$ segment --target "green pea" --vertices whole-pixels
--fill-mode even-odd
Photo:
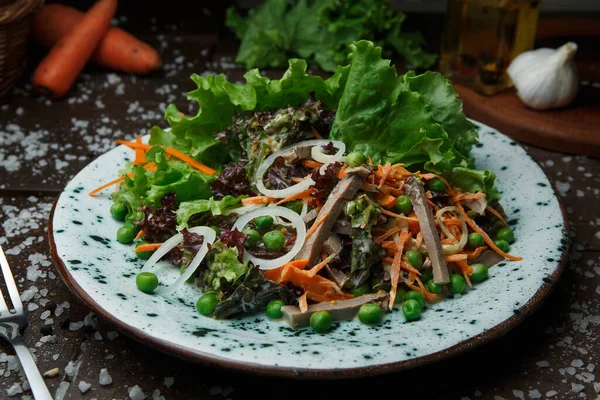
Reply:
[[[436,192],[444,192],[446,191],[446,187],[444,183],[441,179],[437,178],[434,178],[428,181],[428,185],[430,189]]]
[[[479,233],[474,232],[468,235],[468,243],[469,247],[474,248],[480,247],[485,245],[485,241],[483,236]]]
[[[247,229],[243,231],[244,234],[248,236],[248,237],[245,243],[245,247],[250,248],[252,248],[256,246],[260,238],[260,236],[259,232],[253,229]]]
[[[218,300],[217,296],[214,292],[210,292],[205,294],[199,298],[196,304],[196,308],[200,314],[206,316],[210,316],[214,313],[217,303],[218,305]]]
[[[319,311],[312,314],[310,318],[310,325],[313,330],[318,333],[324,333],[328,331],[331,327],[332,323],[332,317],[330,313],[326,311]]]
[[[380,322],[382,315],[382,311],[380,307],[376,304],[368,303],[369,304],[364,304],[360,307],[358,315],[359,320],[364,324],[372,325]]]
[[[285,236],[281,232],[277,230],[273,230],[268,232],[263,235],[263,240],[265,248],[270,251],[281,251],[285,244]]]
[[[270,229],[273,225],[274,219],[270,216],[259,216],[254,219],[254,222],[257,228],[262,230],[266,230]]]
[[[409,214],[412,209],[412,202],[407,196],[403,195],[396,199],[395,211],[404,213],[405,214]]]
[[[505,240],[496,240],[494,243],[498,248],[504,252],[508,252],[510,247],[509,243]]]
[[[302,200],[295,200],[297,201],[292,201],[285,204],[285,207],[297,213],[298,214],[300,214],[302,211],[304,204]]]
[[[138,228],[134,226],[131,221],[127,221],[124,225],[117,230],[116,237],[117,241],[123,244],[128,244],[132,243],[138,231]]]
[[[414,267],[419,270],[422,268],[423,262],[421,254],[416,250],[412,249],[406,253],[406,257],[409,263]]]
[[[504,240],[508,242],[510,244],[514,242],[515,240],[514,234],[512,230],[508,227],[504,227],[498,231],[496,236],[498,240]]]
[[[434,278],[432,272],[428,271],[423,273],[422,274],[420,278],[420,279],[422,282],[426,282]]]
[[[420,307],[423,308],[425,305],[425,300],[424,296],[421,292],[413,290],[407,292],[404,296],[404,301],[413,300],[417,301]]]
[[[483,264],[474,264],[470,266],[473,268],[473,272],[470,276],[471,281],[476,282],[481,282],[487,279],[488,277],[488,268]]]
[[[356,167],[367,163],[368,159],[367,158],[363,153],[356,151],[349,153],[346,157],[346,163],[352,167]]]
[[[457,274],[452,274],[450,277],[450,287],[449,289],[452,294],[461,294],[465,292],[467,286],[465,280],[461,275]]]
[[[439,294],[442,293],[443,289],[443,286],[436,283],[431,278],[425,285],[425,286],[428,292],[435,294]]]
[[[352,290],[351,292],[354,297],[358,297],[368,293],[370,292],[370,288],[369,284],[366,283],[362,285],[353,289]]]
[[[404,302],[402,306],[403,313],[406,320],[410,321],[419,319],[421,316],[421,307],[418,301],[410,299]]]
[[[137,257],[143,260],[146,260],[150,258],[153,252],[151,251],[139,251],[141,252],[136,252]],[[136,248],[144,244],[148,244],[147,243],[146,241],[140,241],[140,242],[136,244]]]
[[[406,291],[404,288],[400,287],[401,288],[397,288],[396,296],[394,302],[394,304],[400,304],[404,301],[404,297],[406,293]]]
[[[213,225],[213,226],[209,227],[214,231],[215,231],[217,239],[218,238],[221,236],[221,232],[219,228],[219,227]]]
[[[468,212],[467,210],[467,215],[470,219],[474,219],[480,216],[481,215],[477,212],[473,210],[469,210]]]
[[[146,293],[150,293],[155,290],[158,286],[158,280],[157,276],[153,273],[149,272],[140,272],[136,277],[136,284],[139,290]]]
[[[127,214],[127,207],[122,203],[113,203],[110,208],[110,213],[112,217],[120,221],[124,221]]]
[[[283,313],[282,308],[284,306],[284,302],[281,300],[271,300],[267,305],[266,311],[269,318],[274,319],[278,319],[282,317],[283,317]]]
[[[186,283],[194,283],[195,281],[195,274],[192,274],[186,281]],[[187,266],[186,265],[182,265],[180,269],[180,275],[184,275],[183,274],[187,268]]]

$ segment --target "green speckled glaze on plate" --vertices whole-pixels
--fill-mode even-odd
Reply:
[[[129,159],[133,158],[133,152],[121,146],[98,158],[79,173],[68,185],[55,204],[49,230],[52,252],[62,277],[75,293],[100,315],[110,320],[125,332],[158,349],[201,362],[265,374],[298,377],[323,378],[363,376],[405,369],[435,361],[469,349],[504,333],[514,326],[541,303],[560,275],[567,246],[566,229],[560,205],[548,180],[540,168],[522,148],[509,138],[484,125],[478,124],[481,142],[473,151],[477,166],[494,170],[510,224],[518,240],[511,247],[511,253],[524,257],[522,262],[502,262],[490,270],[490,279],[474,287],[467,295],[428,306],[420,321],[406,322],[399,307],[387,314],[379,326],[365,326],[356,320],[336,324],[328,334],[316,334],[309,329],[295,330],[262,314],[221,321],[200,316],[193,306],[201,293],[190,285],[169,298],[145,294],[137,290],[134,277],[144,263],[132,253],[132,246],[119,244],[114,236],[120,224],[109,216],[110,190],[91,198],[87,194],[90,190],[114,178]],[[177,275],[177,268],[166,271]]]

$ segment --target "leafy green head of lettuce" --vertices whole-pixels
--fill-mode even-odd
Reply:
[[[235,247],[229,247],[218,239],[211,247],[211,249],[207,255],[208,263],[208,267],[204,274],[204,291],[214,291],[221,293],[233,285],[248,272],[248,262],[240,262],[238,259],[238,249]]]
[[[335,122],[330,133],[332,139],[344,141],[349,149],[362,152],[377,162],[402,162],[407,166],[444,175],[455,185],[468,192],[485,192],[490,200],[497,197],[498,193],[494,186],[495,175],[490,171],[479,171],[474,169],[473,160],[468,155],[473,145],[477,142],[478,136],[473,124],[462,114],[462,105],[449,81],[437,73],[430,72],[420,75],[410,72],[404,75],[398,75],[394,66],[390,65],[390,61],[382,58],[382,49],[367,40],[351,44],[349,75],[337,109]]]
[[[211,197],[210,184],[215,178],[200,171],[179,160],[173,158],[167,159],[164,149],[159,146],[153,146],[147,153],[146,158],[148,162],[156,162],[156,171],[150,171],[139,165],[128,165],[122,172],[126,179],[120,184],[119,190],[112,194],[113,201],[125,204],[130,212],[138,210],[142,204],[150,206],[160,206],[162,197],[173,192],[178,203],[198,199]]]

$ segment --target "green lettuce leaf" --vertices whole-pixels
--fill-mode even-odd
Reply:
[[[221,293],[228,287],[236,283],[240,277],[244,276],[248,271],[248,262],[241,263],[238,259],[238,249],[235,247],[228,247],[218,239],[211,247],[208,257],[208,267],[204,275],[204,291],[215,291]]]
[[[224,211],[231,208],[238,207],[241,203],[241,199],[248,196],[235,197],[227,194],[222,200],[216,200],[212,197],[209,199],[204,199],[181,202],[177,211],[176,211],[178,226],[178,231],[188,226],[188,222],[191,217],[197,214],[211,212],[213,216],[222,215]]]
[[[133,172],[133,177],[128,176],[120,185],[120,189],[112,194],[113,201],[125,204],[130,212],[138,210],[141,205],[160,206],[162,197],[173,192],[178,203],[198,199],[205,199],[211,197],[210,183],[216,178],[195,169],[187,164],[174,158],[167,159],[164,149],[158,146],[153,146],[147,153],[146,157],[148,162],[155,162],[157,166],[157,171],[149,171],[138,165],[128,165],[120,174],[125,175]]]
[[[490,171],[476,171],[468,154],[473,144],[477,142],[477,134],[472,125],[462,113],[462,105],[448,81],[437,73],[429,72],[418,76],[411,72],[399,77],[390,62],[382,58],[381,49],[369,41],[360,41],[350,46],[350,69],[346,85],[339,104],[334,124],[330,133],[330,138],[344,141],[350,150],[361,151],[377,162],[402,162],[408,167],[413,166],[446,176],[454,184],[465,190],[476,192],[483,191],[492,199],[496,198],[498,193],[494,188],[495,175]]]
[[[346,62],[347,45],[361,39],[369,39],[389,49],[388,56],[400,56],[414,68],[429,67],[435,62],[436,56],[422,51],[423,37],[418,33],[406,33],[401,31],[401,26],[405,18],[404,14],[391,11],[388,0],[268,0],[261,6],[248,12],[248,18],[243,18],[233,8],[227,11],[226,23],[242,41],[235,61],[249,68],[284,67],[288,58],[301,57],[317,64],[324,70],[334,72],[338,66]]]
[[[244,75],[246,85],[230,83],[223,74],[205,77],[194,74],[191,78],[198,88],[188,93],[187,98],[198,103],[198,112],[193,116],[186,116],[172,104],[168,106],[165,112],[165,117],[171,129],[163,129],[156,126],[151,129],[150,143],[174,147],[190,155],[199,161],[218,170],[230,159],[231,155],[221,141],[214,139],[214,133],[224,129],[232,124],[234,112],[274,110],[291,106],[296,106],[306,100],[311,92],[315,97],[331,108],[335,108],[338,103],[348,75],[349,67],[339,67],[336,73],[326,80],[318,76],[308,74],[306,60],[291,59],[287,70],[280,79],[270,79],[260,74],[258,70],[250,70]]]

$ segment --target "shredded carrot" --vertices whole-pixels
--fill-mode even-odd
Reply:
[[[452,244],[457,242],[458,240],[454,237],[449,237],[444,239],[440,240],[441,244]]]
[[[242,199],[241,201],[242,205],[259,204],[267,204],[272,201],[276,199],[275,198],[267,196],[255,196],[253,197],[247,197]]]
[[[375,199],[378,200],[376,201],[385,207],[389,208],[393,207],[396,203],[396,199],[395,197],[388,194],[379,193],[375,195]]]
[[[340,170],[337,176],[338,176],[339,179],[342,179],[346,174],[346,168],[344,165]]]
[[[158,249],[163,244],[161,243],[150,243],[148,244],[143,244],[135,248],[134,252],[141,252],[154,251]]]
[[[92,196],[93,196],[99,192],[124,180],[126,176],[131,177],[135,176],[134,175],[133,173],[130,173],[125,176],[122,176],[93,190],[87,195]],[[151,171],[156,171],[157,168],[155,163],[153,162],[152,162],[145,165],[144,169]]]
[[[315,127],[310,127],[312,128],[312,132],[316,139],[320,140],[324,140],[323,139],[322,135],[317,131]]]
[[[389,162],[385,162],[387,163],[383,166],[382,175],[378,186],[381,187],[382,187],[392,171],[392,167],[390,163]]]
[[[315,221],[311,227],[307,232],[306,234],[306,238],[310,237],[316,230],[326,219],[327,215],[323,215]]]
[[[422,232],[418,232],[418,233],[415,239],[415,245],[417,249],[421,246],[423,240],[423,236]]]
[[[408,221],[417,222],[418,224],[418,219],[416,218],[407,217],[402,215],[397,214],[385,209],[381,209],[381,212],[385,215],[395,218]]]
[[[448,190],[448,193],[452,198],[456,196],[456,194],[446,179],[439,175],[431,173],[427,173],[429,174],[422,174],[418,175],[423,179],[428,180],[435,178],[437,178],[441,180],[446,186]]]
[[[310,198],[310,196],[314,191],[313,187],[292,195],[281,200],[276,203],[276,205],[278,205],[292,201],[302,199],[306,199]]]
[[[298,299],[300,311],[303,313],[307,311],[308,309],[307,296],[307,292],[304,292]]]
[[[321,263],[317,264],[310,269],[307,274],[309,277],[313,277],[323,268],[331,261],[331,259],[335,257],[335,253],[326,257]]]
[[[408,271],[410,273],[414,273],[416,277],[417,276],[421,276],[422,274],[421,272],[416,269],[406,261],[402,260],[401,265],[401,269]],[[385,263],[392,265],[394,260],[393,257],[383,257],[382,260]]]
[[[381,244],[380,244],[382,248],[389,250],[394,250],[396,249],[396,245],[395,241],[391,240],[387,241],[382,241]]]
[[[144,230],[140,230],[134,239],[134,241],[136,241],[140,239],[145,233]]]
[[[474,272],[473,271],[472,267],[468,265],[466,261],[462,260],[456,260],[452,262],[454,262],[460,267],[463,272],[465,272],[469,275],[470,275]]]
[[[146,162],[146,158],[144,149],[140,148],[136,148],[135,151],[135,159],[132,164],[145,164]],[[136,139],[135,143],[138,144],[142,144],[142,137],[140,136],[139,135]]]
[[[490,212],[495,216],[506,226],[508,226],[507,222],[505,220],[500,213],[490,206],[488,204],[486,207],[486,210]]]
[[[101,186],[89,192],[89,196],[93,196],[103,190],[109,187],[119,183],[124,180],[125,180],[125,176],[122,176]]]
[[[455,196],[452,200],[453,201],[470,200],[475,200],[487,197],[485,193],[479,192],[481,193],[469,193],[459,194]]]
[[[411,234],[408,230],[404,230],[398,237],[396,242],[397,248],[396,252],[394,256],[392,266],[391,287],[389,303],[390,310],[394,305],[400,273],[400,270],[402,262],[402,255],[406,241],[410,238]]]
[[[279,267],[272,269],[266,271],[266,276],[268,280],[274,281],[278,281],[281,277],[284,268],[288,266],[300,269],[304,269],[309,261],[304,259],[297,260],[291,261]]]
[[[443,221],[444,225],[449,226],[453,225],[460,226],[462,225],[462,221],[458,218],[449,218]]]
[[[399,232],[404,228],[401,226],[397,226],[387,231],[381,235],[374,238],[374,242],[376,243],[380,243],[387,238],[398,232]]]
[[[165,150],[166,153],[179,159],[185,162],[191,166],[209,175],[215,175],[216,173],[215,169],[210,168],[178,150],[171,147],[166,147]],[[152,146],[145,144],[140,144],[122,140],[117,140],[116,143],[124,145],[133,149],[140,148],[146,150],[150,149]]]
[[[453,254],[451,255],[445,255],[444,258],[447,263],[452,262],[463,261],[467,259],[467,255],[465,254]]]
[[[465,252],[466,255],[467,253],[467,258],[470,260],[478,258],[487,248],[487,246],[483,246],[476,248],[474,251],[470,252]]]
[[[521,261],[522,257],[513,256],[504,252],[495,245],[492,239],[488,236],[486,232],[477,225],[472,219],[468,217],[462,206],[460,202],[456,202],[455,205],[467,223],[475,232],[479,233],[483,236],[485,241],[488,245],[491,248],[500,255],[510,260],[515,261]]]
[[[303,159],[301,162],[303,166],[304,166],[310,169],[320,168],[323,164],[319,162],[312,160],[307,159]]]

